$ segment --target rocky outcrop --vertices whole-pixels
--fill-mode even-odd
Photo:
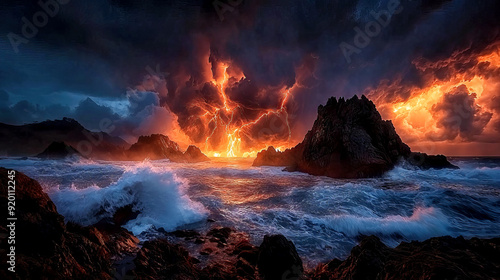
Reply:
[[[187,162],[199,162],[210,161],[210,159],[204,154],[203,154],[199,148],[193,145],[190,145],[184,153],[184,160]]]
[[[258,153],[256,158],[253,163],[253,166],[285,166],[292,167],[298,159],[296,149],[291,149],[293,150],[288,149],[284,152],[278,151],[271,145],[267,150],[264,150]]]
[[[15,225],[15,251],[16,255],[15,274],[4,274],[9,272],[3,269],[0,273],[0,279],[7,279],[13,278],[22,279],[111,279],[113,275],[113,258],[118,258],[136,251],[138,240],[128,231],[119,227],[100,229],[92,226],[84,227],[69,223],[66,225],[62,216],[58,213],[54,204],[42,189],[38,182],[17,171],[15,177],[15,208],[13,212],[16,218]],[[7,209],[8,194],[7,192],[8,178],[6,169],[0,167],[0,205],[3,209]],[[2,263],[6,263],[6,239],[2,238],[0,251]],[[0,235],[6,237],[8,233],[6,228],[0,228]]]
[[[498,257],[500,253],[500,238],[485,240],[474,238],[467,240],[463,238],[442,237],[432,238],[423,242],[402,243],[394,249],[386,246],[374,235],[363,239],[360,244],[352,249],[351,254],[346,260],[342,261],[335,259],[326,264],[322,264],[309,274],[310,279],[324,280],[337,279],[392,279],[396,280],[403,279],[426,279],[430,280],[437,279],[500,279],[500,261]]]
[[[170,140],[167,136],[159,134],[155,134],[148,136],[140,136],[137,142],[131,146],[127,152],[129,159],[136,160],[142,160],[148,158],[152,160],[165,159],[178,158],[182,157],[182,153],[178,144]]]
[[[312,128],[306,135],[303,141],[293,148],[280,153],[271,147],[259,153],[253,164],[255,166],[286,166],[288,171],[300,171],[315,175],[323,175],[336,178],[358,178],[378,176],[394,167],[399,160],[414,158],[409,147],[399,137],[391,121],[384,121],[381,117],[373,103],[364,96],[360,98],[355,96],[349,100],[330,98],[325,106],[320,105],[318,109],[318,116]],[[424,168],[433,167],[444,167],[453,166],[444,158],[425,155],[419,165]]]
[[[424,153],[412,152],[407,159],[408,162],[415,166],[419,167],[423,169],[444,169],[442,168],[458,169],[458,167],[450,163],[444,155],[428,155]]]
[[[62,159],[71,156],[81,156],[79,152],[71,146],[67,145],[63,142],[52,142],[44,151],[36,156],[36,157],[40,158],[49,159]]]
[[[128,159],[133,160],[143,160],[147,158],[153,160],[168,159],[174,162],[200,162],[210,160],[201,151],[200,149],[194,146],[189,146],[185,152],[181,152],[179,145],[173,141],[167,136],[159,134],[155,134],[148,136],[141,136],[135,144],[133,144],[127,152]]]

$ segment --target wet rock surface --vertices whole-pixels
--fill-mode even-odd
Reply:
[[[500,238],[490,239],[480,239],[474,238],[467,240],[461,237],[456,238],[448,237],[437,237],[421,242],[402,243],[394,249],[386,246],[376,236],[370,236],[363,239],[360,244],[352,249],[351,254],[346,260],[342,261],[335,259],[325,264],[321,264],[309,274],[310,279],[326,280],[333,279],[439,279],[498,279],[500,275],[500,261],[498,257],[500,253]]]

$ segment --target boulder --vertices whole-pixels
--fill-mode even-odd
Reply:
[[[259,273],[264,280],[285,279],[299,279],[302,275],[304,270],[303,269],[302,261],[299,256],[293,243],[287,239],[282,235],[274,235],[270,236],[266,235],[259,249],[257,264]]]

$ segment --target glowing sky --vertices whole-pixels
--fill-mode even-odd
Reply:
[[[316,108],[331,96],[343,97],[364,94],[374,101],[383,118],[392,120],[399,134],[414,150],[451,155],[500,155],[500,33],[499,2],[493,0],[477,1],[441,0],[397,1],[393,0],[317,1],[232,1],[232,6],[225,1],[142,1],[108,0],[71,1],[61,6],[32,37],[13,47],[12,34],[23,38],[24,19],[33,23],[33,16],[44,9],[34,1],[7,1],[0,3],[0,122],[18,124],[72,116],[89,129],[98,130],[100,119],[111,119],[117,128],[112,133],[132,142],[142,134],[161,133],[168,135],[183,146],[194,143],[211,156],[245,156],[271,145],[284,149],[300,142],[316,117]],[[393,13],[389,20],[386,12]]]

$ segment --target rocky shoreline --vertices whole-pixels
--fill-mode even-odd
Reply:
[[[16,273],[1,270],[0,278],[5,279],[214,279],[498,279],[500,275],[500,238],[489,239],[438,237],[421,242],[402,243],[395,248],[389,248],[374,236],[361,237],[359,244],[353,248],[349,257],[343,261],[335,259],[309,270],[305,269],[293,243],[282,235],[265,236],[259,247],[251,243],[247,234],[225,227],[212,227],[206,234],[190,230],[183,230],[167,233],[157,239],[141,242],[127,230],[119,226],[135,215],[130,209],[122,209],[111,219],[104,220],[92,226],[83,227],[72,223],[66,223],[38,182],[18,172],[16,176],[16,214],[18,219],[16,227]],[[7,208],[7,169],[0,168],[1,180],[1,206]],[[6,264],[7,230],[3,225],[0,229],[1,243],[1,261]],[[195,246],[200,254],[193,256],[187,251],[186,246]]]

